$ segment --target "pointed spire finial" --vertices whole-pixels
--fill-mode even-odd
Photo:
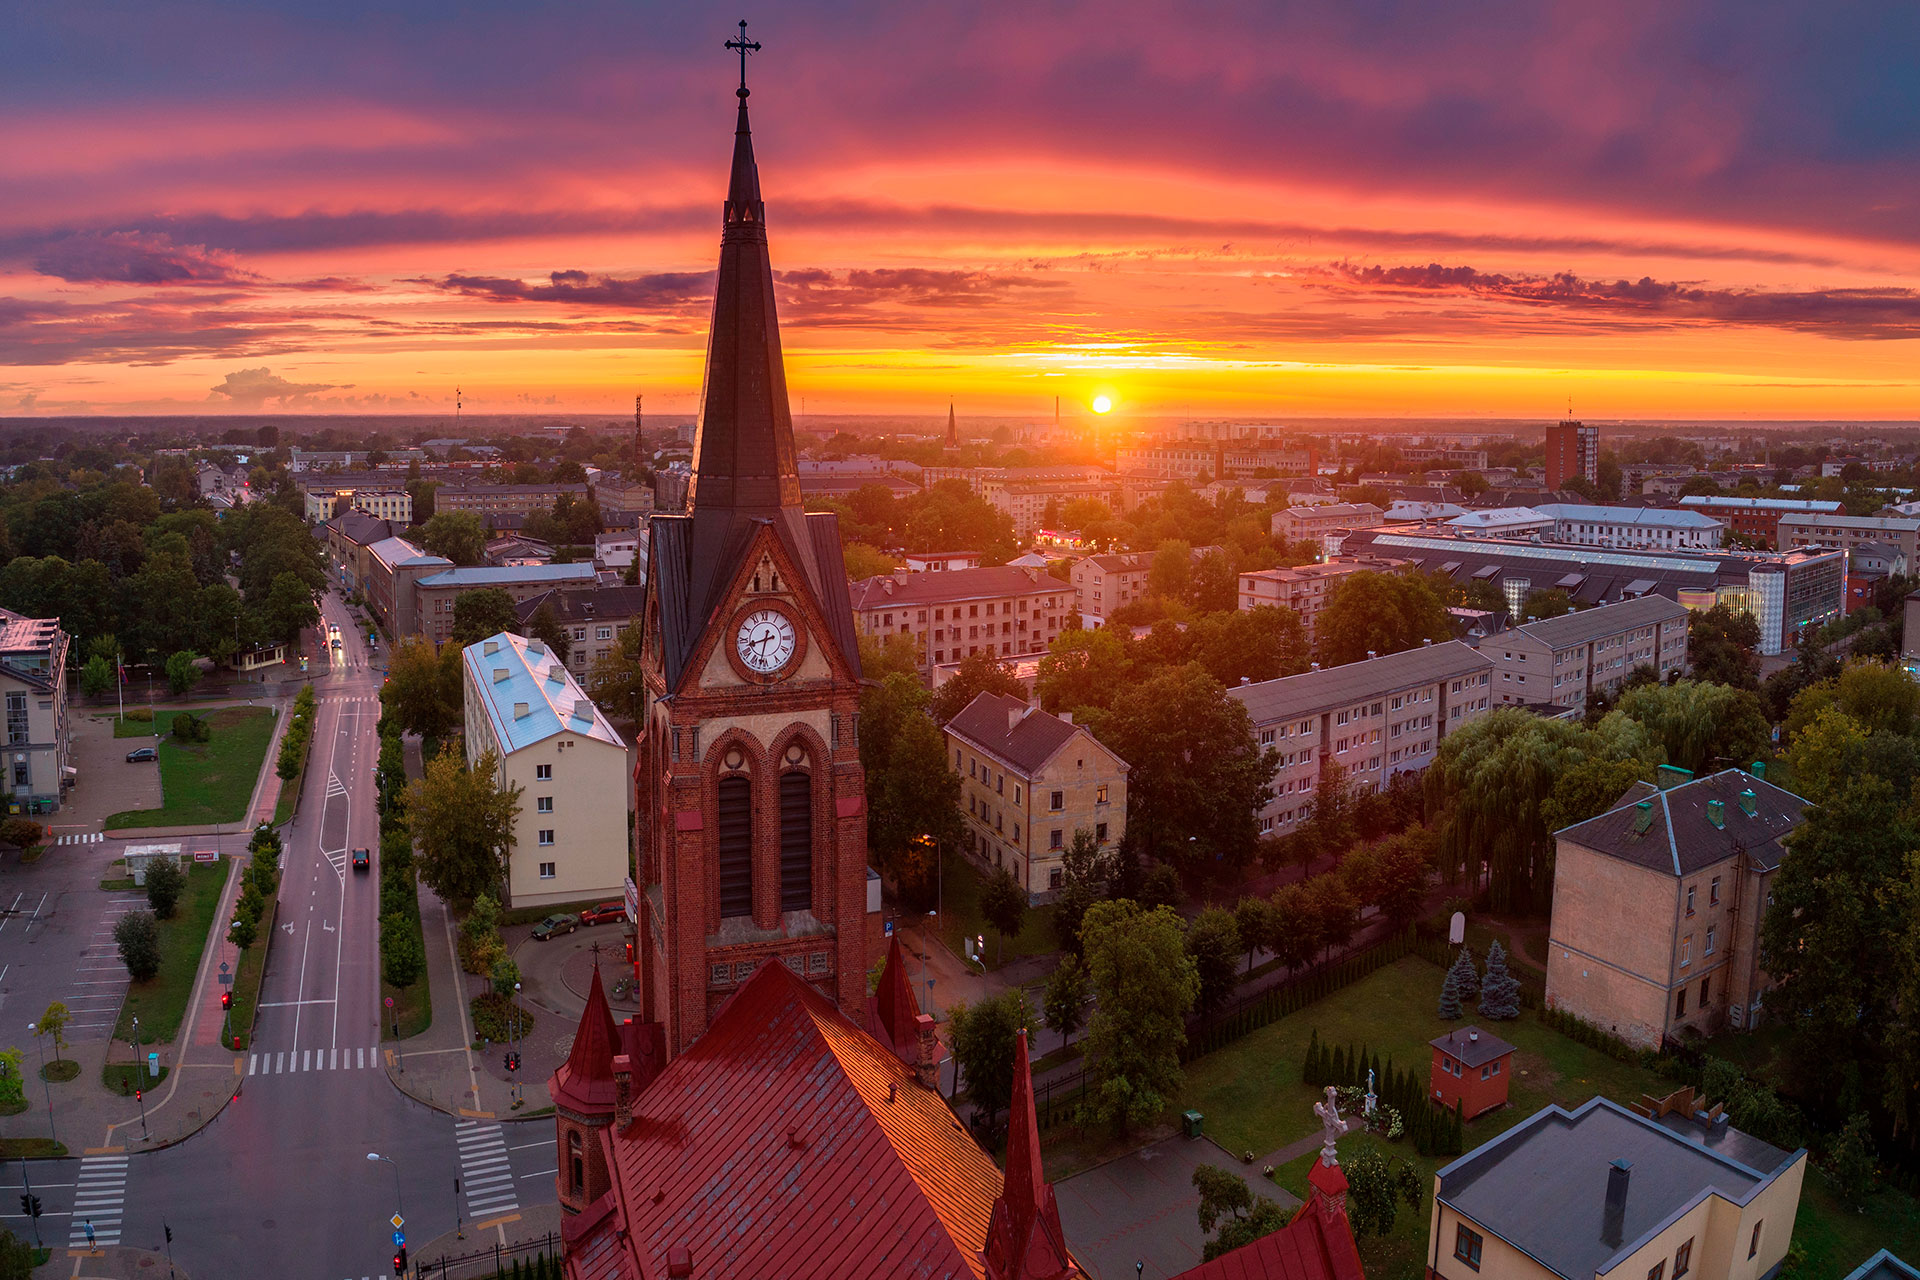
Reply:
[[[761,45],[746,38],[747,21],[743,18],[739,22],[740,34],[738,39],[726,42],[725,47],[738,52],[740,63],[740,83],[736,92],[738,97],[744,101],[750,93],[746,83],[746,63],[748,55],[761,49]]]

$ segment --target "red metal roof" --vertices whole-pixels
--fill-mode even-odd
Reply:
[[[1008,1146],[1003,1193],[993,1206],[985,1252],[988,1280],[1067,1280],[1081,1275],[1066,1245],[1053,1190],[1044,1177],[1033,1096],[1026,1033],[1019,1032],[1016,1043],[1013,1088],[1009,1106]]]
[[[568,1058],[549,1080],[549,1090],[556,1105],[579,1112],[612,1114],[615,1104],[615,1084],[612,1065],[618,1034],[603,988],[597,965],[592,975],[588,999]]]
[[[708,1031],[636,1097],[631,1123],[605,1137],[614,1184],[610,1214],[575,1233],[568,1248],[604,1264],[592,1273],[570,1268],[570,1276],[666,1275],[669,1249],[686,1248],[700,1280],[724,1277],[942,1278],[985,1280],[982,1250],[1001,1174],[935,1093],[918,1084],[911,1068],[780,963],[766,963],[721,1007]],[[627,1272],[607,1269],[603,1240],[623,1230]]]
[[[911,1065],[918,1061],[917,1018],[920,1012],[907,969],[898,932],[892,938],[876,994],[869,998],[869,1024],[903,1061]]]

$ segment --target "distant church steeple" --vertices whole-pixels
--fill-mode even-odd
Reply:
[[[957,425],[953,403],[950,399],[949,414],[945,446],[949,451],[959,448],[959,441],[957,433]]]

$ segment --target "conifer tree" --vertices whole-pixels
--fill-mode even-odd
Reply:
[[[1482,1017],[1493,1020],[1508,1020],[1518,1017],[1520,984],[1509,972],[1504,951],[1497,939],[1490,948],[1485,977],[1481,989],[1478,1011]]]
[[[1456,989],[1460,999],[1464,1002],[1474,1001],[1480,995],[1481,981],[1469,946],[1463,946],[1450,972],[1458,976],[1458,981]]]
[[[1304,1055],[1302,1070],[1303,1083],[1317,1088],[1321,1086],[1319,1063],[1319,1055],[1321,1051],[1317,1035],[1317,1027],[1311,1032],[1309,1044]]]
[[[1457,964],[1447,972],[1439,999],[1438,1016],[1446,1020],[1458,1020],[1462,1015],[1459,969],[1461,965]]]

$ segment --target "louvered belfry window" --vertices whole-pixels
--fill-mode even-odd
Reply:
[[[792,769],[782,775],[780,781],[780,879],[782,911],[806,910],[812,907],[812,802],[810,773]]]
[[[750,779],[739,775],[731,775],[721,779],[718,785],[718,866],[721,913],[723,917],[751,916],[753,901],[752,866],[752,808]]]

